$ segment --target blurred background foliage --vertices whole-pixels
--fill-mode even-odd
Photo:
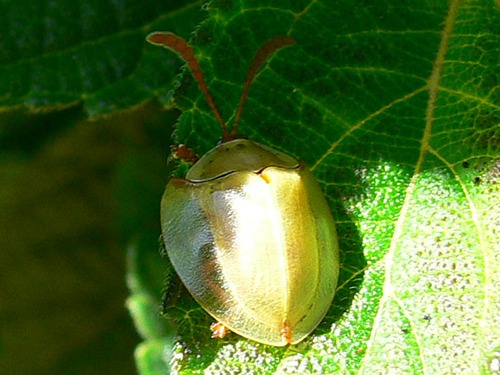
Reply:
[[[0,291],[0,369],[4,374],[132,374],[136,372],[132,354],[139,340],[126,309],[127,287],[125,281],[125,249],[130,240],[141,230],[152,235],[152,251],[157,253],[158,221],[158,204],[165,181],[165,161],[174,113],[164,112],[158,104],[148,103],[128,113],[117,114],[105,119],[89,122],[79,106],[51,114],[16,114],[16,124],[22,124],[3,136],[10,138],[8,147],[2,148],[0,168]],[[26,134],[15,134],[16,130]]]
[[[125,2],[23,0],[1,2],[0,8],[0,374],[137,374],[133,353],[140,340],[126,307],[128,293],[125,273],[127,246],[134,240],[146,241],[152,254],[158,257],[159,203],[167,176],[166,164],[173,125],[178,117],[178,111],[166,109],[152,97],[164,95],[182,62],[159,55],[144,55],[145,35],[159,28],[173,30],[188,38],[190,33],[202,19],[201,2],[177,1]],[[158,315],[162,288],[162,276],[158,281],[156,311]],[[155,59],[148,72],[140,69]]]

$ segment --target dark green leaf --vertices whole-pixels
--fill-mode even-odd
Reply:
[[[19,1],[9,0],[0,6],[4,9],[0,14],[0,30],[2,37],[0,41],[0,108],[4,112],[19,107],[25,107],[31,111],[56,110],[82,102],[89,116],[96,116],[132,107],[151,98],[156,90],[165,91],[168,82],[172,80],[180,64],[175,60],[165,58],[165,54],[146,48],[144,37],[152,30],[167,28],[187,37],[196,25],[201,21],[203,14],[200,10],[201,1],[154,1],[142,2],[130,0],[125,2],[73,1],[23,0]]]

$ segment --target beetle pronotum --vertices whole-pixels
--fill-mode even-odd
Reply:
[[[277,49],[295,42],[288,36],[273,38],[260,48],[248,72],[232,128],[228,129],[209,92],[191,46],[183,39],[171,33],[155,32],[146,37],[148,41],[175,51],[185,60],[221,127],[223,141],[198,160],[188,171],[185,178],[172,178],[167,185],[161,204],[162,233],[167,253],[174,268],[187,289],[202,307],[219,322],[214,329],[215,335],[222,336],[227,328],[245,337],[266,344],[280,346],[298,343],[313,331],[326,314],[335,293],[339,269],[337,236],[332,216],[319,185],[305,165],[292,157],[268,147],[240,137],[237,131],[250,86],[263,62]]]

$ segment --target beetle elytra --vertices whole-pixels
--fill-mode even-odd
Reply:
[[[161,202],[162,233],[166,250],[172,265],[187,289],[201,306],[221,324],[214,325],[216,334],[222,336],[225,327],[244,337],[269,345],[282,346],[300,342],[313,331],[325,316],[334,297],[339,271],[339,260],[337,236],[333,219],[326,200],[319,185],[309,170],[294,158],[271,148],[238,136],[237,128],[251,83],[263,62],[275,51],[294,42],[292,38],[285,36],[272,39],[260,48],[248,72],[232,127],[228,129],[209,92],[192,49],[185,40],[171,33],[156,32],[149,35],[147,40],[177,52],[187,63],[222,129],[222,142],[199,159],[188,171],[185,178],[170,178]]]

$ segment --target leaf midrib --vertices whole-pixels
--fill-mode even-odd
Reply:
[[[421,141],[420,153],[415,168],[413,175],[405,192],[405,198],[395,227],[393,236],[391,240],[389,250],[383,261],[385,262],[385,278],[383,289],[382,297],[380,301],[380,307],[375,317],[373,327],[366,348],[366,354],[363,358],[357,374],[363,374],[367,363],[367,358],[371,357],[370,352],[373,347],[373,342],[381,322],[383,315],[382,311],[389,300],[395,298],[393,294],[394,288],[392,284],[391,271],[393,260],[397,245],[400,241],[403,235],[404,222],[406,221],[411,204],[411,200],[417,186],[417,182],[427,153],[432,151],[430,144],[430,140],[432,135],[432,128],[440,84],[443,73],[443,69],[446,53],[448,49],[450,37],[454,27],[462,0],[455,0],[451,2],[447,16],[444,23],[444,27],[441,40],[428,84],[424,87],[429,93],[429,98],[427,103],[424,132]],[[427,368],[425,359],[422,355],[422,344],[419,339],[419,335],[415,335],[415,340],[418,346],[424,375],[429,373]],[[409,322],[412,322],[411,316],[406,316]]]

